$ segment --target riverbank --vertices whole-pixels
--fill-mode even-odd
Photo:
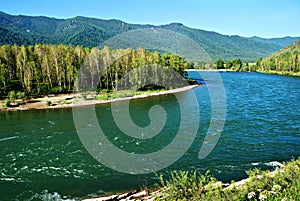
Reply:
[[[279,71],[269,70],[267,71],[258,70],[254,71],[250,71],[252,72],[262,73],[267,74],[271,74],[287,76],[293,76],[300,77],[300,72],[283,71]],[[184,71],[191,71],[208,72],[245,72],[243,71],[238,71],[230,69],[188,69]],[[245,71],[248,72],[249,72],[249,71]]]
[[[226,72],[229,70],[223,69],[187,69],[184,71],[196,71],[211,72]]]
[[[161,187],[159,190],[147,191],[149,190],[134,191],[117,195],[112,195],[104,197],[92,198],[86,199],[83,201],[105,201],[112,200],[121,201],[138,200],[143,201],[166,200],[283,200],[297,200],[300,196],[300,158],[297,160],[293,160],[287,163],[282,164],[278,162],[273,162],[276,167],[275,171],[263,171],[256,169],[247,172],[248,178],[237,182],[233,181],[229,184],[217,180],[208,174],[204,175],[199,175],[196,173],[190,173],[182,171],[171,173],[171,180],[165,180],[160,176]]]
[[[295,76],[300,77],[300,72],[296,72],[284,71],[276,71],[272,70],[268,71],[264,71],[258,70],[257,72],[261,73],[270,74],[282,75],[287,76]]]
[[[33,98],[18,104],[18,103],[14,104],[9,107],[0,107],[0,111],[9,111],[32,110],[50,109],[69,108],[81,106],[93,105],[104,104],[116,101],[121,101],[135,99],[139,99],[154,96],[158,96],[177,93],[187,91],[200,85],[190,85],[185,87],[168,90],[152,92],[141,92],[137,95],[127,94],[125,93],[110,97],[106,96],[108,94],[98,95],[98,97],[96,93],[85,93],[83,94],[79,93],[75,93],[52,95],[47,95],[43,97]],[[3,106],[4,100],[0,101],[0,106]],[[21,102],[21,100],[16,100],[16,102]],[[123,97],[117,97],[119,96],[125,96]]]

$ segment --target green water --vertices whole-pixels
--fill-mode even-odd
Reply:
[[[205,171],[209,169],[219,179],[224,181],[237,180],[246,177],[245,170],[256,167],[265,168],[272,168],[269,162],[276,161],[280,162],[300,157],[300,79],[295,77],[288,77],[255,73],[221,73],[226,93],[227,103],[226,122],[220,138],[216,146],[210,154],[202,160],[197,157],[211,119],[210,101],[207,85],[216,84],[211,80],[206,80],[206,84],[193,89],[198,101],[201,117],[193,110],[189,111],[190,118],[201,118],[197,135],[192,145],[184,155],[172,165],[158,173],[165,174],[169,171],[176,169]],[[156,181],[155,174],[133,175],[118,172],[106,167],[93,158],[84,147],[79,138],[75,128],[71,109],[7,112],[0,112],[0,170],[0,200],[49,200],[80,199],[89,195],[133,189],[143,185],[152,186]],[[167,119],[165,126],[160,134],[149,140],[136,139],[126,136],[118,129],[113,120],[110,104],[97,106],[95,110],[100,124],[108,138],[114,145],[128,152],[149,153],[157,151],[171,143],[175,136],[179,127],[181,114],[177,100],[174,95],[168,95],[130,101],[130,114],[133,122],[142,127],[147,126],[150,120],[148,114],[150,108],[158,104],[165,108]],[[189,104],[191,92],[183,93],[185,103]],[[202,78],[197,72],[190,72],[190,77]],[[183,147],[186,142],[182,142]]]

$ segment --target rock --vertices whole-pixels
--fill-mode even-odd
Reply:
[[[135,199],[143,197],[148,195],[147,191],[145,190],[142,191],[132,195],[131,198]]]

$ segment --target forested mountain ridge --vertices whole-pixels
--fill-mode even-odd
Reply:
[[[262,42],[271,43],[278,45],[282,47],[285,47],[289,45],[298,40],[300,40],[300,37],[292,37],[288,36],[281,38],[270,38],[268,39],[255,36],[251,37],[250,38],[250,39]]]
[[[209,55],[214,60],[221,58],[225,60],[230,59],[240,58],[244,61],[254,61],[261,57],[265,57],[276,51],[283,47],[283,43],[280,39],[270,42],[267,39],[247,38],[239,36],[232,36],[224,35],[214,32],[190,28],[178,23],[173,23],[166,25],[157,26],[151,25],[142,25],[125,23],[119,20],[105,20],[83,17],[77,17],[69,19],[58,19],[46,17],[15,16],[0,12],[0,45],[9,44],[25,45],[46,44],[63,44],[75,46],[78,45],[83,45],[90,48],[96,47],[110,38],[122,33],[132,30],[147,28],[162,28],[182,34],[198,43]],[[289,42],[293,42],[297,38],[289,38],[289,40],[284,40],[284,44]]]

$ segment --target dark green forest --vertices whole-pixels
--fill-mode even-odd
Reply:
[[[125,74],[134,69],[149,65],[154,65],[158,75],[157,79],[165,80],[170,79],[169,75],[159,70],[163,68],[168,69],[173,69],[181,75],[184,75],[184,68],[189,68],[189,63],[181,56],[174,54],[166,53],[162,55],[158,52],[150,52],[140,48],[136,50],[128,49],[121,49],[113,50],[106,46],[102,49],[93,48],[91,49],[80,46],[75,47],[63,45],[47,45],[39,44],[34,46],[5,45],[0,47],[0,86],[1,90],[0,95],[2,99],[6,97],[11,93],[15,93],[19,92],[20,96],[35,96],[52,93],[62,93],[71,92],[83,88],[93,90],[97,88],[97,90],[118,90],[118,82]],[[137,76],[141,82],[145,79],[145,75],[140,72]],[[128,82],[134,82],[134,80],[128,80]]]

